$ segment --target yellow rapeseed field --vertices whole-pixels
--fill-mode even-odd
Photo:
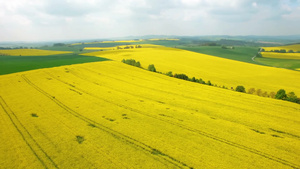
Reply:
[[[300,58],[300,53],[285,53],[269,52],[261,52],[262,56],[267,58],[271,58],[284,59],[292,59],[299,60]]]
[[[0,50],[0,55],[18,56],[36,56],[51,55],[64,54],[68,53],[72,53],[73,52],[63,51],[56,51],[48,50],[32,49],[14,49],[10,50]]]
[[[272,51],[284,49],[288,52],[289,50],[293,50],[295,52],[300,51],[300,44],[296,44],[294,45],[281,46],[273,47],[264,47],[262,48],[266,51],[270,51],[274,50]]]
[[[85,47],[84,50],[113,50],[116,48],[114,47]]]
[[[169,48],[161,46],[157,46],[154,48],[145,48],[122,50],[105,51],[88,53],[84,55],[96,56],[108,58],[119,62],[123,59],[134,59],[141,62],[143,68],[147,68],[149,64],[155,64],[156,70],[165,73],[171,71],[174,73],[183,73],[191,77],[202,78],[206,83],[209,79],[214,84],[221,86],[225,86],[229,88],[233,87],[234,88],[239,85],[243,85],[246,89],[252,88],[261,89],[268,92],[276,92],[280,89],[284,89],[288,92],[295,92],[299,97],[300,93],[300,73],[296,71],[257,65],[236,61],[221,58],[173,48]]]
[[[100,54],[118,60],[81,64],[43,69],[0,76],[0,132],[1,136],[0,145],[0,168],[152,168],[278,168],[300,168],[300,120],[300,105],[294,103],[251,95],[199,84],[170,77],[121,63],[119,59],[131,53],[117,51]],[[237,62],[230,62],[224,59],[218,61],[215,57],[177,50],[166,48],[162,49],[140,49],[129,57],[136,58],[146,64],[151,55],[142,55],[152,51],[153,62],[160,60],[168,63],[155,64],[159,70],[170,70],[177,67],[182,72],[187,71],[186,66],[192,70],[203,69],[221,79],[220,73],[209,68],[215,64],[224,70],[224,79],[229,79],[230,69],[235,69],[239,72],[247,72],[242,67],[252,71],[251,66]],[[263,67],[254,67],[258,69],[256,76],[260,80],[276,73],[281,74],[280,69],[267,69]],[[282,70],[288,77],[295,76],[288,71]],[[197,63],[191,64],[187,59],[191,59]],[[175,63],[175,67],[167,66]],[[230,63],[227,67],[221,66]],[[248,75],[251,81],[250,73],[243,76]],[[236,68],[237,64],[243,64]],[[236,79],[243,77],[239,75]]]
[[[113,47],[85,47],[84,50],[119,50],[126,49],[127,46],[129,49],[133,49],[137,47],[138,46],[142,47],[143,48],[156,48],[161,47],[160,45],[146,44],[143,44],[139,45],[121,45]]]

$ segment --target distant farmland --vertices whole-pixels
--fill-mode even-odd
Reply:
[[[1,168],[195,168],[300,168],[300,142],[300,104],[234,91],[237,85],[243,85],[248,89],[252,88],[275,92],[282,88],[289,92],[294,91],[299,97],[300,93],[299,71],[275,68],[247,63],[179,49],[150,44],[119,45],[95,48],[88,46],[90,50],[84,49],[82,44],[74,44],[80,48],[65,46],[61,48],[74,49],[72,53],[56,54],[45,56],[0,56],[1,70],[14,70],[0,76],[0,133],[3,138],[0,142],[0,160]],[[175,74],[185,75],[212,82],[211,86],[176,78]],[[139,60],[139,66],[132,66],[121,62]],[[147,70],[150,66],[156,67],[156,73]],[[27,65],[30,69],[20,69],[22,64]],[[253,47],[248,51],[254,51]]]
[[[158,71],[165,73],[171,71],[174,73],[183,73],[191,77],[201,78],[206,81],[210,80],[214,84],[221,86],[225,86],[229,88],[239,85],[244,85],[247,89],[252,88],[261,89],[269,92],[273,91],[275,92],[284,87],[287,91],[292,91],[299,95],[300,91],[299,86],[300,82],[297,77],[300,76],[299,72],[268,67],[230,60],[217,57],[173,48],[169,48],[155,45],[152,49],[150,45],[147,45],[147,48],[130,49],[105,51],[86,53],[83,55],[90,56],[97,56],[119,61],[123,59],[134,59],[140,61],[143,67],[146,68],[150,64],[154,64]]]

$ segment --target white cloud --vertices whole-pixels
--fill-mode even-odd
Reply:
[[[293,27],[300,27],[300,0],[259,0],[182,0],[76,0],[11,0],[7,1],[1,0],[0,11],[0,24],[1,40],[38,40],[92,38],[103,38],[119,36],[154,34],[198,35],[213,34],[230,34],[228,35],[240,34],[244,35],[251,34],[274,34],[300,34],[297,29],[286,26],[278,26],[289,22],[293,22]],[[22,27],[22,34],[19,33],[20,29]]]
[[[252,6],[256,8],[257,7],[257,3],[255,1],[254,3],[253,1]]]

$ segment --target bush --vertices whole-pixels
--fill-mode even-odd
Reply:
[[[152,64],[148,66],[148,70],[154,72],[156,72],[156,69],[154,65]]]
[[[268,93],[266,91],[262,93],[263,98],[264,97],[268,97]]]
[[[278,52],[282,53],[286,53],[286,50],[284,49],[282,49]]]
[[[206,84],[205,81],[203,81],[200,77],[199,82],[201,84]]]
[[[196,82],[196,78],[194,76],[191,80],[192,82]]]
[[[257,57],[262,57],[262,54],[261,53],[257,53],[256,56]]]
[[[254,94],[256,90],[254,89],[256,88],[250,88],[248,91],[249,94]]]
[[[188,80],[189,79],[187,75],[183,74],[175,74],[174,77],[177,78],[185,80]]]
[[[278,99],[285,100],[287,97],[286,93],[284,89],[281,89],[276,93],[275,98]]]
[[[300,99],[298,98],[297,97],[294,92],[291,92],[287,94],[287,96],[286,100],[291,102],[300,103]]]
[[[222,45],[221,47],[222,49],[226,49],[228,48],[224,45]]]
[[[76,141],[80,144],[84,141],[85,141],[84,137],[82,136],[77,135],[76,137]]]
[[[212,86],[212,82],[211,84],[210,79],[206,84],[210,86]]]
[[[32,113],[31,116],[33,117],[37,117],[39,116],[35,113]]]
[[[245,87],[243,86],[237,86],[235,90],[239,92],[241,92],[245,93],[246,91],[245,92]]]
[[[271,98],[275,98],[276,93],[274,92],[270,92],[269,97]]]
[[[134,66],[139,67],[141,67],[141,65],[139,61],[137,62],[136,62]]]
[[[261,89],[257,89],[255,93],[256,95],[261,96],[262,96],[262,90]]]
[[[170,71],[165,74],[168,76],[173,77],[172,71]]]
[[[139,61],[136,62],[134,59],[125,59],[127,60],[123,59],[122,61],[123,63],[138,67],[141,67],[141,65]]]

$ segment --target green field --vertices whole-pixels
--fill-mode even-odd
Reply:
[[[256,57],[255,60],[256,61],[262,64],[269,66],[281,68],[285,68],[295,70],[295,69],[299,69],[300,67],[300,60],[288,59],[282,59],[268,58]]]
[[[0,75],[19,72],[24,71],[43,68],[57,67],[58,66],[75,64],[92,62],[109,60],[108,59],[96,57],[88,56],[84,56],[76,54],[62,54],[60,55],[38,56],[0,56]]]
[[[215,56],[229,59],[234,60],[250,63],[257,64],[261,64],[252,60],[252,57],[256,55],[258,51],[258,47],[235,47],[235,49],[222,49],[221,46],[198,46],[196,47],[180,47],[178,48],[182,49],[199,53],[201,53]]]

